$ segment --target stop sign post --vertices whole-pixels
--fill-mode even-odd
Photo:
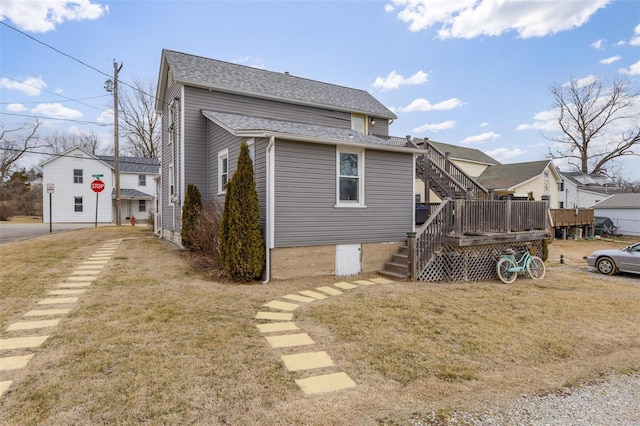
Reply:
[[[98,197],[99,193],[103,191],[105,187],[105,183],[98,178],[91,182],[91,188],[96,194],[96,206],[95,223],[95,227],[97,227],[98,209]]]

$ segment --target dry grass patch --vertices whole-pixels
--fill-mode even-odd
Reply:
[[[265,303],[291,293],[342,281],[331,277],[273,282],[267,285],[240,285],[215,283],[194,272],[174,246],[128,228],[111,228],[102,237],[93,237],[89,229],[51,236],[61,242],[42,251],[44,262],[32,259],[37,252],[30,242],[11,243],[5,247],[31,250],[28,273],[15,268],[10,276],[24,281],[22,286],[3,286],[0,304],[4,327],[32,307],[31,300],[52,287],[46,262],[57,265],[56,278],[61,279],[106,241],[116,235],[136,237],[124,241],[98,278],[51,335],[25,369],[11,372],[12,390],[0,399],[0,424],[168,424],[245,425],[408,424],[409,418],[429,418],[432,412],[443,418],[453,409],[483,409],[485,405],[529,393],[553,391],[613,371],[636,371],[640,366],[640,285],[616,279],[603,281],[597,274],[552,266],[543,282],[521,279],[509,287],[497,281],[473,284],[393,284],[365,286],[301,306],[295,313],[294,322],[317,343],[305,348],[272,349],[256,327],[255,315]],[[319,372],[287,372],[279,358],[282,354],[325,350],[336,364],[320,372],[344,371],[357,382],[356,389],[306,398],[293,380]],[[68,251],[60,261],[48,260]],[[6,306],[17,313],[5,316]]]

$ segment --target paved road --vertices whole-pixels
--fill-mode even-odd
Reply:
[[[0,244],[26,239],[48,234],[50,230],[50,223],[16,223],[0,221]],[[53,233],[83,228],[93,227],[95,223],[52,223],[52,229]],[[98,226],[104,226],[104,224],[98,224]]]

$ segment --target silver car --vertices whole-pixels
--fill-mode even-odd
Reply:
[[[589,256],[584,258],[589,266],[594,267],[602,274],[612,275],[618,272],[624,272],[640,274],[640,242],[622,249],[599,250],[594,252]]]

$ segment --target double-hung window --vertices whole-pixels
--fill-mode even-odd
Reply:
[[[228,181],[229,175],[229,154],[228,149],[224,149],[218,153],[218,194],[226,194],[226,185]]]
[[[139,212],[145,212],[146,210],[146,200],[139,200],[139,204],[138,209]]]
[[[336,161],[337,165],[337,207],[364,207],[364,150],[348,148],[338,148]]]
[[[174,168],[173,164],[170,164],[169,167],[168,177],[169,185],[169,205],[170,205],[174,204],[175,200],[174,201],[175,193],[175,183]]]
[[[83,197],[74,197],[74,211],[77,212],[83,212]]]
[[[77,183],[82,184],[83,182],[83,170],[81,169],[74,169],[73,171],[73,175],[74,183]]]
[[[146,186],[146,175],[142,174],[141,174],[139,175],[138,176],[138,185],[141,186]]]

